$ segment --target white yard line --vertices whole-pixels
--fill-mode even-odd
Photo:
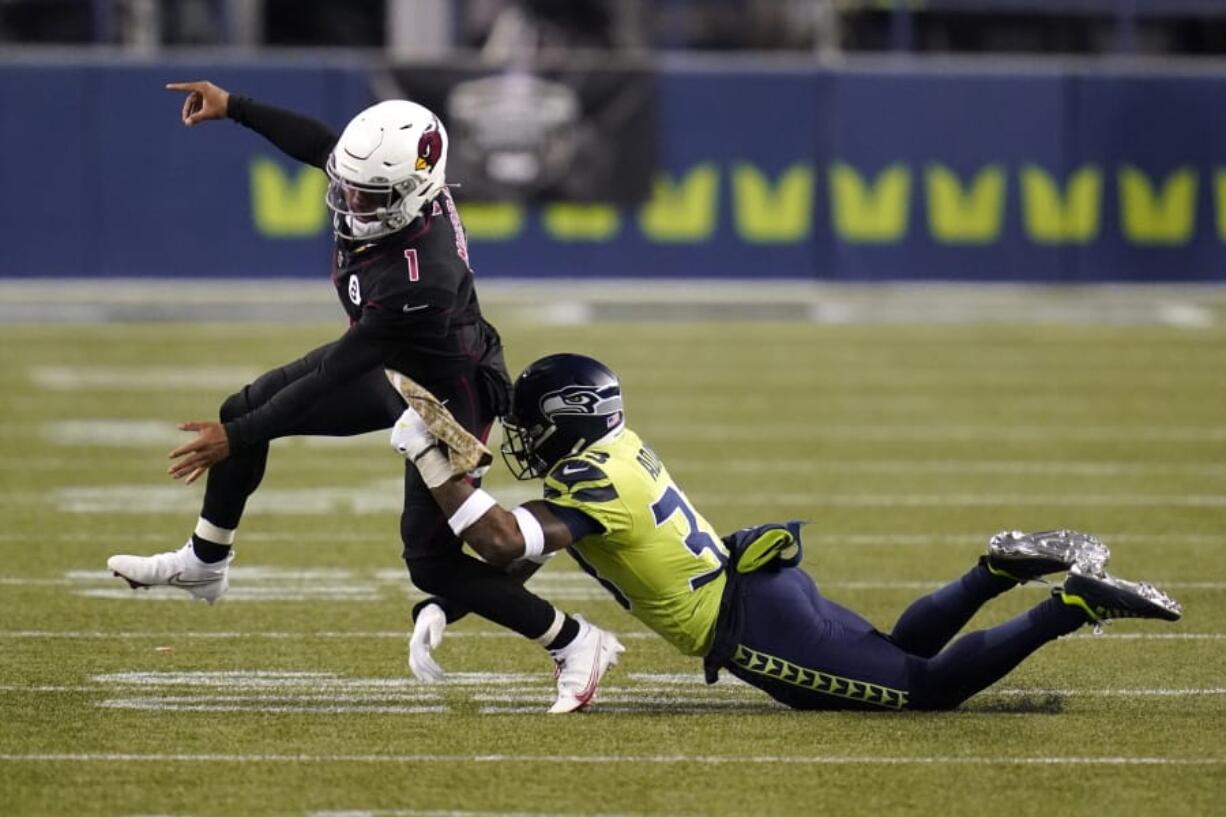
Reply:
[[[628,813],[606,814],[595,815],[575,813],[544,812],[499,811],[422,810],[414,809],[357,809],[338,811],[314,811],[307,813],[304,817],[642,817]]]
[[[73,447],[87,446],[102,447],[175,446],[187,439],[187,435],[176,428],[176,422],[168,419],[118,419],[83,418],[42,423],[37,428],[42,438],[51,445]],[[279,446],[316,445],[330,447],[343,446],[386,446],[386,435],[383,431],[344,437],[297,437],[273,442]]]
[[[891,474],[903,475],[922,474],[1029,476],[1084,476],[1091,477],[1134,476],[1138,477],[1177,476],[1226,477],[1226,464],[1212,463],[1034,460],[832,460],[818,457],[801,458],[773,458],[762,460],[740,460],[721,463],[723,472],[734,475],[784,474],[789,475]],[[22,458],[0,456],[0,470],[76,470],[73,460],[66,455]],[[356,439],[382,447],[385,442],[382,432],[357,438],[296,438],[308,446],[343,447],[353,445]],[[666,464],[675,475],[691,472],[703,472],[710,467],[710,461],[684,458],[669,458]],[[138,443],[141,437],[158,436],[147,429],[135,428],[133,442]],[[184,441],[181,432],[175,432],[176,436],[165,435],[166,444]],[[100,421],[109,425],[128,421]],[[143,426],[145,421],[132,421]],[[505,490],[519,486],[503,486]]]
[[[311,811],[304,817],[640,817],[642,816],[625,813],[592,815],[575,813],[504,811],[421,810],[417,809],[357,809],[338,811]]]
[[[61,512],[91,514],[175,514],[190,518],[199,511],[201,499],[198,491],[173,483],[150,483],[95,486],[60,486],[41,496],[25,494],[6,494],[0,498],[0,505],[11,507],[50,502]],[[344,487],[327,487],[296,489],[263,489],[254,495],[248,507],[252,514],[287,515],[297,516],[348,513],[361,515],[398,514],[403,510],[403,476],[393,476]],[[540,496],[539,487],[498,490],[499,499],[510,506]],[[381,538],[393,541],[399,537],[393,528],[385,528],[385,533],[366,536],[372,541]],[[390,462],[389,472],[394,472],[395,462]],[[161,540],[169,543],[172,539],[169,535]]]
[[[290,601],[313,600],[350,601],[375,601],[381,598],[381,589],[384,584],[399,585],[416,597],[422,595],[408,584],[409,578],[397,571],[394,575],[377,573],[373,579],[364,581],[350,574],[315,579],[303,578],[288,570],[280,577],[248,577],[241,574],[242,567],[231,570],[232,585],[226,601]],[[78,595],[100,598],[171,600],[191,600],[188,596],[173,588],[157,587],[156,592],[138,593],[125,586],[118,586],[115,578],[100,571],[79,571],[80,575],[57,579],[0,576],[0,586],[33,587],[76,587]],[[557,598],[577,600],[608,600],[608,593],[585,574],[573,571],[537,574],[529,582],[533,589]],[[904,589],[927,590],[942,586],[952,579],[904,580],[818,580],[817,584],[824,589],[888,591]],[[1226,590],[1226,581],[1197,581],[1161,580],[1156,583],[1167,589]],[[1046,591],[1047,585],[1032,583],[1018,588],[1023,592]]]
[[[722,442],[804,441],[825,440],[858,442],[873,441],[953,442],[962,441],[1032,442],[1074,441],[1079,442],[1157,442],[1202,444],[1226,441],[1226,426],[1183,425],[1173,426],[1151,425],[1114,426],[1078,425],[1072,423],[975,425],[969,424],[883,424],[809,423],[769,424],[697,422],[688,423],[658,422],[645,429],[651,440],[692,440]],[[43,439],[54,446],[172,446],[183,442],[184,435],[171,420],[82,418],[44,423],[37,427]],[[384,444],[383,431],[358,436],[329,438],[303,437],[284,443],[340,446]],[[29,431],[14,425],[6,433],[28,435]]]
[[[876,424],[857,425],[816,423],[737,424],[696,422],[687,424],[657,423],[645,431],[651,439],[692,440],[719,442],[752,442],[773,441],[796,442],[814,440],[853,441],[936,441],[1052,442],[1056,441],[1093,442],[1186,442],[1199,444],[1226,441],[1226,426],[1172,426],[1150,425],[1123,426],[1058,424],[1020,425],[1005,423],[993,425],[915,423],[902,425]]]
[[[959,546],[985,544],[993,531],[968,532],[964,531],[913,533],[877,533],[858,531],[838,533],[823,533],[814,526],[804,531],[805,542],[823,547],[845,546],[850,547],[875,546],[902,547],[938,545]],[[166,533],[126,531],[100,531],[92,532],[68,531],[41,531],[37,533],[0,532],[0,543],[44,544],[49,542],[66,543],[115,542],[125,544],[152,544],[168,546],[175,540]],[[397,534],[379,530],[369,533],[313,530],[298,532],[251,531],[240,533],[241,545],[298,544],[304,542],[376,542],[395,538]],[[1100,538],[1111,543],[1150,543],[1164,546],[1179,545],[1226,546],[1226,534],[1179,533],[1162,531],[1146,532],[1092,531]],[[506,490],[496,488],[492,491],[506,504],[513,504],[539,497],[535,492],[513,503]],[[380,569],[375,575],[382,580],[389,580],[392,573],[399,577],[408,575],[401,569]]]
[[[707,493],[690,490],[689,494],[697,505],[771,508],[783,506],[819,508],[824,507],[884,507],[888,508],[969,507],[1088,507],[1146,507],[1213,508],[1226,507],[1226,494],[1189,494],[1167,495],[1141,494],[1032,494],[1019,493],[1001,494],[951,493],[946,494],[868,493],[847,494],[831,493]]]
[[[783,459],[739,460],[721,464],[721,470],[729,474],[817,474],[836,475],[848,473],[895,474],[936,473],[942,474],[1064,476],[1226,476],[1226,464],[1215,463],[1133,462],[1092,462],[1029,460],[862,460],[842,461],[811,457],[800,459]],[[674,474],[689,470],[702,472],[710,468],[710,461],[671,458],[665,463]]]
[[[940,493],[706,492],[701,490],[688,492],[697,505],[765,509],[783,507],[821,508],[830,507],[908,508],[953,507],[1131,507],[1214,508],[1226,507],[1226,493],[1176,494],[1124,493],[1073,493],[1051,494],[1011,493]],[[173,514],[186,516],[198,512],[200,500],[196,493],[179,486],[148,484],[101,486],[63,486],[45,494],[11,493],[0,498],[0,507],[19,507],[49,503],[60,513],[89,514]],[[346,488],[270,489],[255,494],[250,506],[252,514],[305,516],[344,514],[366,515],[399,513],[403,508],[399,478]],[[503,504],[513,505],[525,498],[535,498],[535,491],[523,498],[514,491],[496,491]]]
[[[211,391],[225,390],[234,391],[258,376],[260,370],[247,366],[169,366],[149,365],[127,366],[83,366],[62,364],[31,366],[27,373],[31,382],[40,389],[52,391],[178,391],[192,390]]]
[[[408,629],[401,631],[307,631],[301,632],[279,631],[172,631],[166,632],[144,631],[59,631],[37,630],[0,630],[0,639],[131,640],[156,640],[171,641],[179,639],[220,640],[262,639],[268,640],[323,639],[408,639]],[[1132,633],[1076,634],[1064,637],[1076,639],[1083,638],[1095,641],[1108,642],[1116,640],[1174,640],[1211,641],[1226,640],[1226,633],[1203,632],[1179,633]],[[445,638],[522,639],[519,635],[509,631],[496,630],[482,631],[463,630],[453,632],[449,630]],[[650,631],[618,630],[618,639],[651,639],[660,637]]]
[[[222,712],[298,713],[305,714],[353,714],[357,713],[378,714],[445,714],[451,712],[450,707],[443,705],[346,704],[323,704],[221,703],[167,703],[158,698],[146,699],[113,699],[100,702],[96,706],[108,709],[147,711]]]
[[[492,703],[515,703],[536,697],[547,703],[553,694],[552,679],[544,672],[527,681],[504,686],[488,679],[480,684],[455,684],[449,680],[429,687],[440,692],[425,692],[422,684],[411,679],[388,679],[387,691],[366,693],[338,692],[316,692],[334,688],[326,684],[316,686],[302,685],[304,691],[279,694],[246,694],[266,687],[236,682],[231,688],[234,694],[181,696],[154,695],[137,698],[108,699],[98,705],[110,706],[112,701],[136,700],[149,705],[139,708],[153,708],[154,703],[166,704],[168,708],[191,704],[201,705],[303,703],[313,702],[354,704],[361,703],[420,701],[441,701],[441,691],[451,688],[500,686],[505,692],[485,692],[473,695],[470,700]],[[599,699],[601,703],[670,705],[674,703],[700,705],[733,705],[759,702],[761,694],[729,675],[722,675],[718,685],[707,686],[701,677],[661,683],[629,686],[602,685]],[[1047,695],[1070,697],[1146,698],[1226,696],[1226,687],[1166,688],[993,688],[980,693],[984,697]],[[99,685],[35,685],[3,684],[0,692],[47,692],[113,694],[117,689]],[[368,682],[345,689],[377,687],[384,679],[354,679]],[[701,691],[697,697],[678,691],[689,687]]]
[[[271,754],[249,753],[0,753],[0,762],[25,763],[300,763],[403,764],[608,764],[631,763],[722,765],[783,765],[806,766],[839,765],[876,765],[1031,766],[1226,766],[1226,757],[1100,756],[1061,755],[1041,756],[994,756],[922,755],[916,756],[796,755],[641,755],[603,755],[419,754]]]

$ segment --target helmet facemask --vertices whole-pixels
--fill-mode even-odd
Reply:
[[[532,429],[528,429],[516,423],[513,417],[502,417],[503,437],[500,452],[508,469],[517,480],[526,480],[545,476],[551,465],[537,452],[541,443],[556,430],[556,426],[550,425],[546,428],[538,426]]]
[[[411,195],[429,181],[424,173],[415,173],[407,179],[396,183],[376,179],[366,183],[353,181],[342,177],[336,171],[334,157],[330,157],[326,167],[329,180],[326,199],[327,205],[334,215],[333,224],[336,235],[347,240],[371,240],[388,235],[406,227],[417,216],[417,210],[409,211],[410,202],[416,200],[419,209],[422,197]]]
[[[447,146],[446,131],[435,115],[422,106],[403,100],[390,100],[368,108],[353,119],[343,132],[328,159],[325,167],[329,181],[325,202],[333,214],[333,231],[340,239],[370,241],[392,234],[409,226],[444,189]]]

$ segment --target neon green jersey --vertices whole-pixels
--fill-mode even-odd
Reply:
[[[606,528],[603,533],[586,536],[571,547],[571,552],[586,571],[596,577],[633,615],[687,655],[705,655],[710,648],[725,580],[722,570],[728,552],[710,524],[697,514],[656,455],[628,428],[615,439],[591,446],[578,455],[557,462],[545,479],[545,498],[549,503],[582,511]]]

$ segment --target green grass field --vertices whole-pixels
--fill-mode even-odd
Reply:
[[[1100,534],[1113,548],[1113,571],[1165,585],[1187,608],[1182,623],[1124,622],[1050,644],[994,689],[951,714],[812,714],[790,712],[730,679],[706,688],[698,665],[651,636],[563,556],[533,580],[540,594],[621,634],[628,649],[589,714],[548,717],[553,668],[540,649],[472,619],[453,627],[438,656],[454,679],[442,688],[413,683],[404,664],[411,590],[396,541],[400,464],[380,436],[345,442],[280,441],[243,525],[229,596],[211,609],[171,590],[134,593],[102,571],[108,554],[177,548],[194,522],[200,494],[163,476],[176,420],[209,417],[234,386],[334,335],[335,325],[103,325],[0,328],[0,557],[0,815],[33,815],[572,815],[1021,814],[1226,814],[1226,331],[1148,326],[822,326],[798,323],[599,324],[584,329],[503,323],[513,369],[546,352],[572,349],[602,357],[623,376],[631,425],[658,451],[699,509],[721,530],[795,517],[808,519],[806,565],[826,593],[888,629],[910,599],[969,567],[993,531],[1067,526]],[[994,603],[971,626],[996,623],[1041,599],[1046,589],[1023,587]],[[486,486],[510,504],[531,496],[497,465]]]

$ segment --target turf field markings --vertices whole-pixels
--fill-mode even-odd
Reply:
[[[990,688],[981,694],[988,696],[994,694],[1007,696],[1050,695],[1085,697],[1114,697],[1129,698],[1214,696],[1226,694],[1226,688],[1218,687],[1209,688],[1159,688],[1113,689],[1049,688]]]
[[[74,447],[108,447],[177,446],[189,438],[186,434],[176,428],[176,421],[159,419],[116,419],[82,418],[43,423],[38,427],[44,440],[52,445]],[[379,431],[366,434],[343,437],[297,437],[273,441],[274,447],[342,448],[351,447],[387,449],[387,432]]]
[[[351,689],[421,689],[423,684],[410,677],[382,678],[350,678],[329,672],[264,670],[234,670],[230,671],[135,671],[94,675],[91,680],[104,685],[123,686],[196,686],[242,689],[299,687]],[[533,680],[542,676],[526,673],[481,673],[449,673],[447,683],[454,686],[517,683]]]
[[[304,817],[638,817],[637,815],[621,812],[614,814],[593,815],[574,813],[543,812],[502,811],[422,810],[418,809],[357,809],[353,810],[329,811],[311,811]]]
[[[806,543],[818,543],[821,547],[840,546],[858,547],[868,545],[895,547],[924,546],[938,544],[962,546],[972,544],[984,546],[990,537],[984,533],[949,533],[893,534],[861,533],[826,534],[806,531],[803,536]],[[1094,532],[1096,536],[1112,543],[1130,542],[1220,546],[1226,546],[1226,535],[1188,534],[1161,532],[1144,533],[1138,532]]]
[[[0,630],[0,639],[29,640],[48,639],[83,640],[168,640],[180,639],[203,640],[228,640],[363,639],[408,639],[408,629],[384,631],[307,631],[299,632],[277,631],[81,631],[15,630]],[[1136,640],[1211,641],[1226,640],[1226,633],[1203,632],[1197,633],[1107,633],[1100,635],[1086,634],[1072,634],[1063,638],[1083,638],[1101,642],[1117,640]],[[523,639],[517,633],[501,630],[448,630],[445,639]],[[658,638],[657,634],[644,630],[617,630],[618,639],[649,640]]]
[[[922,424],[871,424],[815,423],[793,424],[691,423],[684,425],[657,421],[648,431],[653,439],[741,442],[786,441],[829,439],[843,441],[965,441],[1037,442],[1054,441],[1139,442],[1187,442],[1200,444],[1226,441],[1226,426],[1191,426],[1167,427],[1147,425],[1115,426],[1063,424],[1021,425]],[[99,447],[176,446],[186,438],[171,420],[97,419],[73,419],[40,424],[41,436],[50,444],[72,447],[93,446]],[[277,441],[277,445],[335,447],[356,446],[386,448],[386,435],[383,431],[350,437],[306,437]],[[26,435],[22,429],[10,427],[9,433]]]
[[[758,700],[689,700],[677,698],[666,698],[630,697],[623,701],[608,701],[602,694],[594,705],[601,713],[612,715],[626,715],[691,714],[734,711],[738,713],[789,711],[781,704],[777,704],[764,697]],[[551,699],[542,698],[537,705],[486,705],[478,707],[477,712],[482,715],[509,715],[540,714],[548,709]]]
[[[145,365],[137,366],[81,366],[60,364],[31,366],[27,371],[30,382],[41,389],[51,391],[174,391],[197,390],[210,391],[227,390],[231,392],[254,379],[260,372],[248,366],[202,366],[198,365],[174,366]]]
[[[142,711],[219,712],[248,712],[314,714],[445,714],[451,711],[447,705],[352,704],[340,703],[244,703],[202,702],[186,700],[179,702],[171,702],[158,698],[142,699],[110,699],[96,703],[99,708]]]
[[[1129,507],[1226,507],[1226,494],[1176,495],[1126,494],[970,494],[962,493],[940,494],[885,494],[867,493],[857,494],[807,493],[705,493],[701,491],[689,491],[697,505],[774,507],[783,506],[836,507],[907,507],[956,506],[989,507],[1023,506],[1082,507],[1086,506]]]
[[[638,754],[616,755],[454,754],[323,754],[189,753],[2,753],[0,762],[29,763],[211,763],[299,763],[408,764],[589,764],[642,763],[721,765],[740,765],[744,764],[813,766],[830,765],[878,765],[1031,766],[1226,766],[1226,757],[1102,756],[1057,755],[1053,756],[932,756],[782,755],[644,755]]]
[[[7,495],[0,497],[0,504],[13,506],[35,504],[41,500],[50,501],[59,512],[81,514],[175,514],[190,518],[199,512],[201,499],[198,492],[167,481],[163,483],[124,484],[99,486],[62,486],[51,490],[42,497]],[[348,486],[293,489],[263,488],[250,500],[249,507],[253,514],[301,516],[349,513],[360,515],[399,514],[403,508],[403,476],[396,476]],[[539,498],[539,489],[509,488],[499,491],[499,497],[505,504],[514,505],[531,498]],[[364,538],[374,540],[398,540],[398,530],[386,525],[382,534],[371,534]],[[389,472],[395,468],[395,462],[389,462]],[[163,537],[158,541],[167,542],[171,537]]]
[[[574,813],[543,812],[502,811],[420,810],[416,809],[358,809],[354,810],[330,811],[311,811],[304,817],[638,817],[632,814],[621,812],[615,814],[593,815]]]
[[[345,513],[361,514],[398,513],[403,509],[402,476],[345,487],[293,489],[266,488],[256,494],[249,505],[253,513],[300,516]],[[201,499],[198,492],[179,485],[146,483],[102,486],[65,486],[51,490],[46,496],[59,512],[93,514],[177,514],[188,516],[198,513]]]
[[[1095,462],[1016,460],[989,461],[979,460],[870,460],[836,461],[813,457],[800,459],[742,460],[722,466],[722,471],[731,474],[765,474],[782,473],[805,474],[880,473],[892,474],[935,473],[945,474],[1065,476],[1226,476],[1226,464],[1213,463],[1137,462]],[[670,459],[667,464],[672,471],[691,470],[704,473],[711,465],[707,460]]]
[[[657,422],[650,431],[651,438],[721,442],[803,441],[818,439],[831,439],[839,441],[967,441],[1048,442],[1052,441],[1145,442],[1187,442],[1200,444],[1226,441],[1226,426],[1189,426],[1169,427],[1148,425],[1118,426],[1059,424],[1023,425],[922,424],[891,425],[883,424],[852,425],[817,423],[775,423],[765,424],[691,423],[684,425]]]
[[[902,547],[936,545],[962,546],[974,545],[983,546],[993,531],[965,532],[937,532],[913,534],[850,532],[842,533],[824,533],[812,528],[804,530],[805,543],[819,543],[821,547],[843,546],[856,547],[871,545]],[[98,531],[94,532],[48,531],[36,533],[0,532],[0,543],[79,543],[110,542],[166,545],[171,540],[166,533],[127,531]],[[303,542],[376,542],[397,537],[384,531],[362,532],[313,530],[298,532],[254,531],[241,533],[241,544],[295,544]],[[1226,546],[1226,534],[1179,533],[1162,531],[1148,532],[1126,532],[1092,531],[1095,535],[1112,543],[1133,542],[1159,544]],[[375,572],[376,578],[386,581],[407,576],[402,568],[382,568]],[[500,497],[510,492],[494,489]],[[540,498],[534,493],[528,498]]]
[[[1226,494],[995,494],[802,493],[723,493],[690,491],[699,505],[746,507],[810,506],[821,507],[1035,506],[1226,507]],[[275,515],[384,514],[398,513],[403,509],[399,479],[348,488],[292,489],[265,489],[252,498],[252,512]],[[58,512],[80,514],[191,514],[199,511],[199,495],[180,486],[122,485],[65,487],[52,490],[47,496]],[[21,506],[39,502],[40,495],[10,494],[0,499],[4,506]],[[515,504],[511,492],[499,492],[503,503]]]
[[[235,584],[226,595],[227,602],[289,602],[304,601],[375,602],[384,599],[385,583],[369,578],[360,578],[352,570],[333,568],[284,568],[265,566],[241,566],[231,568],[230,575]],[[134,591],[107,571],[73,570],[65,573],[64,581],[73,588],[75,595],[91,598],[148,601],[192,601],[190,596],[170,587],[157,587],[145,592]]]
[[[232,585],[225,601],[234,603],[319,601],[368,603],[381,601],[398,586],[412,599],[423,595],[411,587],[407,578],[397,571],[390,571],[372,581],[359,578],[351,571],[322,569],[302,571],[261,567],[238,567],[231,570]],[[146,602],[192,602],[191,597],[171,587],[157,587],[144,592],[131,590],[105,571],[70,571],[64,579],[29,578],[8,576],[0,577],[0,586],[41,587],[71,587],[76,596],[99,599]],[[584,574],[572,571],[537,574],[528,582],[531,588],[556,599],[571,601],[608,601],[607,592],[595,584]],[[857,591],[932,590],[948,583],[948,578],[923,580],[818,580],[821,589]],[[1171,590],[1226,591],[1226,581],[1195,581],[1161,580],[1160,585]],[[1047,591],[1047,586],[1035,583],[1022,586],[1023,592]]]
[[[332,714],[370,713],[385,714],[436,714],[451,711],[443,701],[438,687],[428,688],[410,678],[350,678],[327,672],[298,671],[247,670],[243,671],[125,672],[94,675],[95,691],[118,696],[95,702],[95,706],[108,709],[155,711],[242,712]],[[182,689],[196,690],[194,695],[182,695]]]

